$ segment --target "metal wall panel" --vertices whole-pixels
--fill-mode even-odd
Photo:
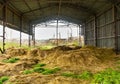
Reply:
[[[28,20],[24,19],[23,20],[23,29],[22,30],[26,32],[24,33],[28,33],[29,31],[29,24]]]
[[[117,32],[118,44],[118,50],[120,50],[120,7],[117,7],[117,23],[116,21]]]
[[[115,48],[115,34],[114,33],[115,31],[113,19],[113,13],[111,8],[110,10],[109,10],[101,15],[99,17],[98,15],[97,22],[97,43],[98,45],[96,46],[101,47],[106,47]]]
[[[7,23],[14,24],[14,16],[13,18],[14,14],[12,11],[8,10],[7,11]]]
[[[114,14],[113,16],[113,12],[112,8],[102,14],[96,17],[96,21],[97,35],[97,46],[100,47],[104,47],[115,48],[115,33],[114,22],[113,18]],[[85,40],[87,45],[95,45],[95,40],[94,42],[95,38],[95,35],[94,37],[95,33],[95,26],[94,28],[95,24],[94,26],[95,23],[94,22],[95,20],[92,21],[87,23],[86,24],[85,28],[86,26],[85,31],[86,40]]]
[[[12,9],[7,6],[6,11],[7,12],[6,15],[6,19],[7,27],[9,27],[13,29],[21,31],[20,30],[20,26],[21,28],[20,23],[20,21],[22,16],[18,13]],[[29,26],[29,20],[25,20],[28,18],[24,17],[23,21],[23,25],[22,28],[23,26],[23,31],[22,32],[28,33],[29,31],[28,32]],[[1,23],[3,19],[3,8],[4,8],[2,4],[0,2],[0,24],[3,24]]]
[[[19,29],[20,27],[20,17],[18,15],[14,14],[14,23]]]
[[[4,18],[3,17],[3,13],[2,4],[0,4],[0,19]]]
[[[94,23],[94,19],[91,19],[88,23],[87,21],[85,28],[86,26],[85,31],[85,35],[86,33],[85,38],[86,38],[85,41],[86,44],[89,45],[95,46],[95,35],[94,37],[95,33],[94,27],[95,29]]]

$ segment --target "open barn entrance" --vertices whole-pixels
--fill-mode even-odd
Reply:
[[[33,33],[35,33],[35,36],[33,44],[35,46],[58,46],[67,45],[82,46],[84,45],[84,41],[83,41],[84,39],[82,35],[82,31],[83,32],[81,28],[81,25],[79,25],[72,23],[62,20],[50,20],[52,21],[48,21],[40,24],[35,25],[35,28],[33,28]]]
[[[7,48],[5,49],[12,47],[20,47],[20,44],[22,44],[22,47],[27,47],[28,45],[28,39],[29,35],[25,33],[21,32],[21,33],[17,30],[7,27],[5,29],[4,44],[4,48]],[[4,26],[0,25],[0,45],[1,53],[3,50],[3,27]],[[22,39],[19,38],[22,37]],[[20,34],[21,34],[21,35],[20,36]]]

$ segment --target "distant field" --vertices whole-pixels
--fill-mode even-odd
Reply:
[[[47,45],[45,46],[41,46],[40,49],[43,50],[48,50],[56,46],[51,45]]]
[[[5,46],[5,48],[13,47],[17,46],[18,47],[20,45],[14,42],[7,42]],[[0,43],[0,47],[3,47],[3,43],[1,41]]]
[[[54,45],[50,43],[49,43],[45,45],[42,45],[36,46],[36,48],[40,48],[42,50],[48,50],[56,46],[57,45]],[[6,42],[5,48],[8,49],[6,48],[15,47],[20,47],[19,43],[13,42]],[[79,43],[76,41],[72,42],[71,42],[64,44],[59,44],[59,46],[66,45],[70,45],[79,46]],[[22,44],[22,48],[24,48],[29,49],[34,48],[34,46],[28,47],[28,45],[26,45]],[[3,46],[3,43],[1,41],[0,43],[0,47],[2,50]]]

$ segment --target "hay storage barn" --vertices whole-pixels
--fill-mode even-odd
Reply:
[[[33,29],[34,27],[33,25],[50,20],[56,19],[60,19],[75,23],[79,25],[82,25],[82,27],[84,30],[85,40],[85,44],[87,45],[91,45],[101,47],[106,47],[115,48],[116,50],[120,50],[120,6],[120,1],[118,0],[0,0],[0,22],[3,26],[3,45],[5,44],[5,27],[7,26],[16,30],[19,30],[20,32],[20,45],[21,43],[21,32],[24,32],[28,34],[33,36],[33,40],[34,38],[34,33]],[[5,47],[3,46],[3,51]]]

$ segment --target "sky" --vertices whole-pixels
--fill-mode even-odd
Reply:
[[[47,28],[41,27],[37,27],[35,33],[36,31],[36,37],[35,35],[36,39],[43,39],[56,38],[56,27],[55,26],[53,27],[45,27]],[[73,37],[77,37],[78,35],[78,28],[76,27],[72,28],[72,31],[70,27],[59,27],[58,32],[59,33],[58,36],[62,38],[68,38],[68,35],[70,38],[71,32]]]
[[[51,23],[53,24],[48,23],[50,24],[46,26],[44,25],[37,26],[35,29],[35,36],[36,40],[44,40],[54,38],[56,38],[56,23]],[[68,35],[70,37],[71,32],[72,34],[73,37],[77,37],[78,35],[78,27],[75,25],[76,26],[72,25],[66,26],[66,24],[60,23],[59,24],[58,31],[60,36],[62,37],[60,38],[68,38]],[[5,33],[6,39],[19,39],[20,35],[20,32],[6,27],[6,35]],[[22,39],[28,39],[28,35],[24,33],[22,33]],[[2,28],[3,28],[0,24],[0,36],[1,36],[2,36],[3,32]],[[0,38],[1,40],[2,38],[1,37]]]
[[[20,32],[9,28],[7,26],[5,30],[6,34],[5,32],[5,38],[8,39],[19,39],[20,37]],[[2,36],[3,36],[3,26],[0,25],[0,36]],[[22,33],[22,38],[24,39],[28,39],[28,35],[24,33]],[[0,38],[1,39],[3,38],[0,37]]]

